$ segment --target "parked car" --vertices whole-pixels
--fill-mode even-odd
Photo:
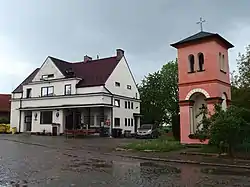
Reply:
[[[158,138],[159,134],[159,132],[156,126],[152,124],[144,124],[139,128],[138,129],[136,134],[136,138]]]

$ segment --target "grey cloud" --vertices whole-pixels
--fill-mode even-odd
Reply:
[[[158,70],[161,66],[168,61],[176,58],[176,50],[170,47],[170,43],[175,42],[199,31],[199,27],[196,23],[201,15],[205,19],[204,30],[218,33],[226,37],[230,42],[230,36],[237,44],[240,38],[232,37],[232,32],[235,28],[235,23],[240,22],[250,25],[250,14],[248,10],[250,6],[249,0],[234,1],[222,0],[218,1],[194,0],[185,1],[179,0],[104,0],[76,0],[72,1],[64,0],[25,0],[21,1],[9,0],[10,1],[0,0],[0,36],[9,36],[15,44],[21,47],[21,51],[12,51],[16,58],[21,58],[21,61],[25,60],[33,66],[40,66],[48,54],[68,60],[77,61],[82,59],[85,54],[91,55],[95,58],[97,54],[101,57],[115,55],[115,48],[124,48],[130,65],[138,81],[147,73]],[[0,91],[11,91],[11,87],[5,86],[0,86]],[[12,78],[10,84],[17,84],[21,81]],[[29,73],[24,71],[23,78]]]

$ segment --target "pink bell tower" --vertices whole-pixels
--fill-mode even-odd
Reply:
[[[192,134],[194,134],[200,126],[198,126],[203,116],[196,116],[200,113],[200,109],[205,106],[212,113],[214,110],[214,104],[218,103],[222,104],[222,108],[226,109],[231,100],[231,90],[229,74],[228,49],[234,47],[234,46],[218,34],[201,31],[198,33],[171,45],[173,47],[177,48],[178,52],[178,65],[179,83],[178,81],[179,93],[180,119],[180,125],[181,143],[186,144],[197,144],[201,143],[199,140],[192,138]],[[206,141],[202,143],[206,143],[209,141]]]

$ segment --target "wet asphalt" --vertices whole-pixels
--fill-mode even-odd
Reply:
[[[0,138],[0,187],[23,186],[35,187],[38,186],[64,187],[74,186],[87,187],[132,187],[191,186],[250,186],[250,170],[213,167],[202,167],[195,165],[155,162],[131,159],[108,154],[100,149],[94,149],[106,141],[95,140],[92,148],[90,140],[87,147],[85,144],[85,148],[77,146],[73,149],[69,149],[70,146],[62,142],[62,139],[54,139],[43,137],[35,140],[38,141],[44,141],[53,145],[57,144],[59,146],[42,146],[38,144],[33,145],[30,139],[24,143]],[[82,144],[78,139],[76,145]],[[19,140],[23,140],[22,136]]]

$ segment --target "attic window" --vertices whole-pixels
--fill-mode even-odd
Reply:
[[[127,89],[131,90],[131,85],[127,85]]]
[[[53,78],[54,76],[54,74],[48,74],[46,75],[42,75],[42,79],[44,79]]]
[[[120,87],[120,83],[119,82],[115,82],[115,86],[118,87]]]

